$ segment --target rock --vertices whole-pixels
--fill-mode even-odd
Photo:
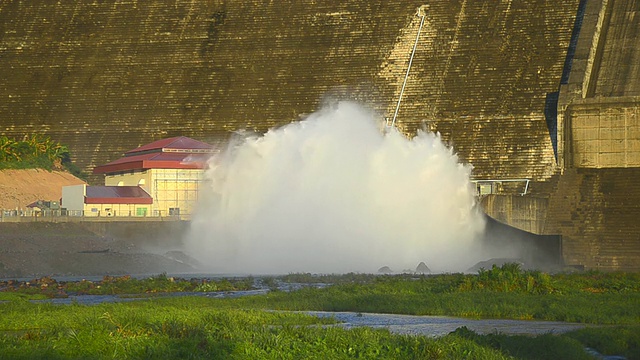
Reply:
[[[195,268],[201,267],[202,265],[199,261],[181,251],[177,250],[173,250],[165,253],[164,256],[165,257],[178,262],[180,263],[187,264]]]
[[[393,272],[388,266],[384,266],[378,269],[378,273],[381,273],[388,274]]]
[[[431,273],[431,271],[427,265],[423,262],[420,262],[416,268],[416,273],[424,274]]]

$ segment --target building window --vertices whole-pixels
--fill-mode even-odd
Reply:
[[[147,212],[147,208],[136,208],[136,216],[146,216]]]
[[[169,208],[169,215],[172,216],[179,216],[180,214],[180,208]]]

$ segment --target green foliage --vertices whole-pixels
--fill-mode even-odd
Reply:
[[[207,359],[211,358],[254,359],[320,358],[341,359],[361,358],[370,359],[552,359],[590,359],[583,349],[586,345],[595,348],[601,353],[623,355],[631,359],[638,358],[638,327],[593,327],[562,335],[512,336],[497,333],[480,335],[463,327],[441,338],[394,335],[385,330],[376,330],[364,327],[347,330],[336,326],[333,318],[317,318],[303,314],[229,308],[222,306],[219,300],[196,297],[184,297],[90,306],[79,305],[61,306],[23,301],[0,303],[0,359],[75,359],[79,358],[158,359]]]
[[[26,135],[21,141],[9,138],[5,136],[0,136],[0,169],[26,169],[37,168],[49,170],[65,168],[75,175],[81,178],[86,178],[86,175],[76,166],[71,162],[69,148],[47,137],[38,134],[34,134],[29,136]]]
[[[136,279],[128,276],[120,277],[105,277],[101,283],[92,289],[89,293],[94,294],[131,294],[154,293],[187,292],[225,291],[244,290],[251,289],[251,284],[248,284],[244,279],[232,282],[228,279],[210,280],[199,280],[195,279],[189,280],[167,277],[165,273],[144,279]]]
[[[621,327],[622,326],[610,327],[591,327],[567,333],[566,336],[575,339],[585,346],[596,349],[603,354],[616,354],[631,359],[640,359],[640,324],[635,326]]]
[[[31,300],[40,300],[49,298],[45,295],[39,294],[34,295],[32,294],[17,293],[9,292],[0,292],[0,301],[18,301],[30,299]]]
[[[510,336],[502,334],[497,334],[479,335],[465,327],[460,327],[450,334],[461,338],[470,340],[483,347],[501,350],[504,354],[512,356],[518,359],[583,359],[588,360],[593,358],[584,351],[584,345],[576,340],[566,336],[558,336],[550,334],[546,334],[535,337],[527,336]]]
[[[418,315],[456,316],[472,318],[503,318],[510,319],[563,321],[598,324],[636,324],[640,322],[640,293],[626,294],[596,294],[582,293],[566,295],[558,294],[531,294],[482,291],[474,292],[413,292],[405,287],[390,292],[388,287],[378,287],[374,285],[339,285],[321,289],[306,288],[293,292],[275,292],[262,296],[241,298],[228,305],[243,307],[255,307],[285,310],[305,310],[371,312]]]
[[[57,306],[24,302],[15,302],[0,305],[3,316],[0,321],[0,358],[15,359],[68,359],[85,358],[98,359],[107,358],[130,359],[210,359],[214,358],[251,359],[327,358],[332,359],[367,358],[400,359],[507,359],[499,350],[481,346],[470,340],[453,336],[435,339],[425,337],[393,335],[387,331],[362,328],[348,330],[329,325],[336,323],[331,319],[322,319],[298,313],[263,312],[255,310],[219,309],[214,300],[198,298],[179,299],[167,299],[119,304],[106,304],[95,306]]]
[[[132,295],[161,293],[182,292],[236,291],[241,290],[250,290],[253,286],[252,278],[232,279],[194,279],[190,280],[168,277],[165,273],[147,278],[138,279],[127,276],[116,277],[106,276],[100,281],[93,281],[85,280],[70,282],[59,282],[49,277],[45,277],[25,282],[10,281],[6,282],[0,282],[1,293],[14,292],[22,294],[39,294],[50,298],[61,297],[67,297],[71,295],[99,295],[128,294]]]
[[[333,284],[348,283],[367,283],[372,281],[378,276],[371,274],[355,273],[342,274],[322,274],[300,273],[293,273],[279,277],[278,279],[286,283],[304,283],[308,284],[319,283]]]
[[[530,319],[601,324],[640,324],[640,291],[625,290],[621,292],[617,289],[636,289],[636,274],[621,275],[616,273],[598,274],[598,280],[592,280],[593,274],[551,275],[537,272],[523,271],[513,267],[481,271],[478,275],[466,274],[374,276],[367,282],[341,282],[325,288],[306,288],[293,292],[272,292],[263,297],[238,298],[234,306],[292,310],[307,310],[373,312],[420,315],[445,315],[478,318]],[[599,291],[592,291],[594,281],[598,281]]]
[[[264,296],[242,298],[228,304],[248,308],[263,308],[287,310],[309,310],[375,312],[420,315],[448,315],[475,318],[499,318],[565,321],[598,324],[640,324],[640,292],[637,284],[638,274],[605,273],[565,274],[551,275],[537,272],[523,271],[513,267],[497,268],[487,271],[480,271],[478,275],[466,274],[418,275],[373,275],[358,277],[348,274],[342,279],[337,275],[331,275],[337,284],[322,288],[306,287],[293,292],[273,291]],[[86,294],[149,294],[175,292],[252,290],[254,280],[250,278],[238,279],[174,279],[162,274],[151,278],[139,279],[128,277],[106,277],[100,282],[86,281],[59,283],[49,278],[33,280],[28,283],[0,283],[0,289],[25,294],[42,294],[49,297],[61,297]],[[268,277],[262,279],[262,284],[272,290],[283,280],[279,278]],[[308,277],[314,282],[326,282],[313,276],[303,275],[295,280]],[[291,280],[293,276],[289,275],[283,279]]]
[[[549,294],[556,291],[550,275],[537,271],[522,271],[519,264],[515,263],[508,263],[499,267],[495,265],[489,270],[482,269],[478,272],[478,276],[470,277],[466,277],[460,286],[458,291],[470,291],[485,290],[499,292],[514,292],[536,294]]]
[[[601,353],[623,355],[630,359],[639,358],[640,330],[640,292],[637,285],[637,274],[609,273],[560,274],[553,275],[524,271],[514,266],[503,266],[475,274],[346,276],[332,275],[336,285],[321,288],[309,287],[290,292],[278,291],[262,295],[230,299],[212,299],[197,297],[165,298],[152,297],[135,302],[89,306],[78,305],[62,306],[24,301],[32,296],[58,294],[61,290],[66,294],[155,293],[177,291],[223,291],[227,289],[250,288],[253,279],[184,280],[171,278],[163,274],[144,279],[125,277],[106,277],[100,282],[84,281],[60,284],[49,278],[34,280],[28,286],[17,282],[17,290],[0,293],[8,302],[0,303],[0,358],[59,358],[149,358],[153,359],[186,358],[280,359],[284,358],[487,359],[521,358],[526,359],[566,358],[571,359],[589,358],[582,348],[591,347]],[[397,336],[383,330],[360,328],[348,330],[330,326],[335,321],[330,318],[320,319],[299,314],[259,310],[316,310],[395,313],[422,315],[555,320],[599,324],[614,324],[618,326],[593,326],[566,334],[529,337],[499,334],[479,335],[463,327],[439,339],[414,336]],[[284,277],[290,282],[307,278],[312,283],[326,283],[327,278],[305,275]],[[263,284],[286,282],[281,278],[268,278]]]
[[[589,271],[584,273],[580,273],[558,274],[554,275],[558,289],[563,292],[569,293],[570,292],[607,293],[635,293],[640,292],[640,273]]]

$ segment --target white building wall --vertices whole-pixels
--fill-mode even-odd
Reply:
[[[139,217],[150,216],[151,212],[151,204],[84,204],[84,216],[93,217]]]
[[[62,189],[62,203],[61,207],[65,208],[69,211],[80,211],[84,210],[84,200],[86,193],[86,187],[85,183],[80,185],[64,186]]]

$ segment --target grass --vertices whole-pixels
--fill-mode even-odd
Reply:
[[[126,294],[151,294],[181,292],[205,292],[249,290],[253,288],[253,278],[223,279],[184,279],[169,277],[165,274],[162,274],[142,279],[138,279],[127,276],[114,277],[105,275],[101,281],[92,281],[84,280],[73,282],[59,282],[52,278],[46,277],[29,281],[0,281],[1,293],[12,293],[52,298],[63,298],[73,295],[103,295]]]
[[[216,300],[192,297],[183,299],[168,298],[134,302],[88,306],[80,305],[60,306],[22,301],[0,304],[3,316],[0,320],[0,359],[209,359],[213,358],[244,359],[270,359],[319,358],[342,359],[358,358],[371,359],[505,359],[513,358],[544,359],[552,355],[565,359],[589,359],[579,341],[571,337],[546,335],[534,338],[516,337],[497,335],[482,336],[462,328],[446,336],[436,339],[426,337],[394,335],[385,330],[362,328],[348,330],[332,326],[333,319],[321,319],[297,313],[284,313],[220,308]]]
[[[444,315],[474,318],[499,318],[512,319],[562,321],[596,324],[625,324],[630,325],[640,323],[640,294],[621,295],[613,294],[590,295],[586,294],[568,296],[558,295],[530,295],[524,296],[519,294],[478,292],[433,294],[391,294],[368,289],[364,290],[343,287],[326,289],[305,289],[292,293],[273,293],[263,297],[250,297],[238,299],[232,303],[240,307],[270,308],[284,310],[307,310],[373,312],[397,314],[426,315]]]
[[[590,272],[582,274],[563,274],[553,275],[532,271],[521,271],[518,266],[506,265],[482,271],[476,275],[450,274],[432,276],[420,275],[377,276],[364,280],[339,282],[335,285],[325,288],[305,288],[292,293],[272,292],[265,296],[237,299],[231,305],[241,307],[295,310],[350,311],[419,315],[445,315],[478,318],[528,319],[601,324],[632,325],[640,323],[640,273],[608,273]]]
[[[335,358],[374,357],[406,359],[419,358],[428,351],[454,351],[432,345],[436,342],[425,338],[394,336],[387,332],[363,328],[350,331],[333,327],[325,328],[320,326],[333,322],[299,314],[286,314],[251,310],[217,309],[214,302],[203,299],[166,299],[124,304],[105,304],[91,307],[76,305],[67,307],[19,302],[0,305],[4,315],[0,322],[3,334],[0,338],[0,358],[23,359],[117,358],[122,359],[227,358],[249,359],[312,358]],[[498,352],[477,348],[495,359],[505,358]]]
[[[596,327],[587,328],[571,332],[564,336],[574,339],[587,347],[597,349],[600,353],[607,354],[618,354],[623,355],[629,359],[640,359],[640,325],[630,326]]]
[[[522,270],[513,264],[481,271],[476,275],[450,274],[429,276],[415,275],[381,276],[354,274],[317,276],[308,274],[292,274],[283,277],[261,279],[272,290],[281,282],[334,283],[324,288],[307,287],[293,292],[272,291],[267,294],[231,299],[212,299],[199,297],[153,298],[132,302],[87,306],[76,304],[66,306],[29,302],[27,298],[51,296],[50,289],[67,293],[115,293],[184,291],[188,289],[218,289],[248,286],[253,280],[222,279],[210,282],[167,278],[164,274],[147,279],[107,278],[97,283],[78,282],[62,284],[39,280],[10,288],[5,285],[0,297],[0,359],[176,359],[180,358],[277,359],[297,358],[434,359],[550,359],[590,359],[584,347],[594,348],[601,353],[622,355],[630,359],[640,359],[640,275],[631,273],[547,274]],[[445,315],[482,318],[540,319],[579,322],[598,325],[560,335],[548,334],[532,337],[497,334],[480,335],[461,327],[448,335],[435,339],[426,337],[393,335],[387,331],[362,328],[348,330],[331,325],[333,319],[320,319],[297,313],[263,311],[268,310],[313,310],[371,312],[423,315]]]
[[[8,301],[25,300],[29,299],[34,300],[43,300],[49,298],[45,295],[39,294],[29,294],[10,292],[0,292],[0,301]]]

